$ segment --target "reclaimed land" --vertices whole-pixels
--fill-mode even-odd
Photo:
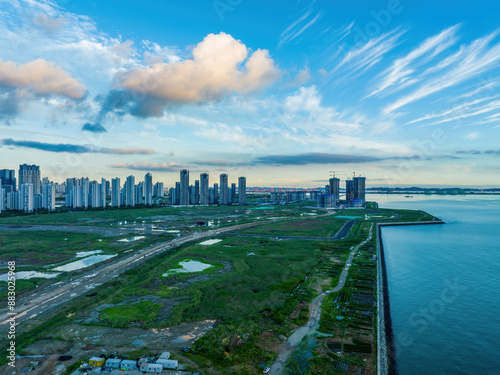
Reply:
[[[259,210],[250,210],[246,207],[179,208],[175,209],[124,210],[116,220],[109,211],[85,212],[20,217],[18,225],[30,220],[42,225],[41,216],[45,216],[53,224],[63,225],[64,219],[55,216],[73,215],[68,225],[81,224],[83,218],[99,221],[103,219],[121,221],[126,217],[130,220],[152,222],[160,220],[171,227],[180,224],[186,228],[185,237],[208,229],[195,223],[212,221],[211,228],[224,228],[246,222],[256,222],[254,227],[234,231],[238,236],[215,234],[214,238],[223,240],[208,246],[200,245],[199,241],[189,242],[149,258],[139,266],[118,274],[85,295],[75,297],[63,305],[18,325],[17,349],[19,354],[40,355],[43,369],[65,368],[69,375],[80,363],[94,354],[118,354],[133,359],[167,350],[189,370],[203,374],[257,374],[273,363],[280,348],[295,330],[308,322],[309,305],[316,296],[336,285],[351,249],[365,240],[372,223],[439,221],[423,211],[377,209],[341,210],[327,213],[299,204]],[[334,374],[346,368],[361,370],[363,374],[376,374],[377,352],[377,264],[376,241],[372,239],[358,250],[343,289],[324,298],[318,337],[302,346],[308,355],[293,357],[287,365],[288,374]],[[190,260],[210,266],[202,271],[168,274],[169,270],[178,268],[181,262]],[[72,255],[81,239],[75,237],[62,253]],[[351,222],[349,230],[332,240],[346,222]],[[57,362],[58,356],[69,354],[74,358],[64,363]],[[190,353],[181,352],[180,346],[190,346]],[[152,236],[149,245],[160,239]],[[61,283],[69,282],[68,277],[62,277]],[[304,236],[314,238],[310,240],[299,239]],[[109,249],[115,247],[110,238]],[[86,241],[92,244],[96,237]]]

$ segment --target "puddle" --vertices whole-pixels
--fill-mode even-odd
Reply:
[[[133,236],[135,237],[131,237],[118,240],[117,242],[132,242],[142,239],[146,238],[146,236]]]
[[[117,254],[112,255],[95,255],[70,263],[54,268],[55,271],[69,272],[85,268],[93,265],[116,256]]]
[[[200,272],[211,267],[213,267],[213,265],[193,260],[186,260],[188,261],[183,261],[179,262],[179,266],[182,268],[171,269],[167,272],[163,274],[163,277],[167,277],[173,274],[180,273],[187,273]]]
[[[18,271],[20,272],[15,272],[15,275],[16,279],[22,279],[41,278],[53,278],[59,275],[59,273],[44,273],[36,271]],[[8,281],[8,274],[3,274],[1,275],[0,276],[0,281]]]
[[[88,256],[98,254],[103,252],[103,250],[95,250],[91,251],[77,252],[76,255],[77,258],[87,257]]]
[[[198,244],[200,245],[212,245],[214,244],[223,241],[220,239],[211,239],[209,240],[204,241],[200,243]]]

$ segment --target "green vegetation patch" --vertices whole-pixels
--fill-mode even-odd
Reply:
[[[316,218],[297,220],[286,222],[278,222],[246,229],[239,232],[239,233],[250,234],[258,234],[276,236],[290,236],[301,237],[324,238],[328,238],[334,235],[346,221],[333,219],[326,217],[323,218]]]
[[[103,253],[110,252],[116,252],[117,248],[111,245],[115,240],[94,234],[74,233],[69,232],[47,231],[8,231],[0,230],[0,262],[16,261],[17,267],[30,266],[36,267],[68,261],[74,257],[78,252],[97,250],[103,250]]]
[[[162,305],[160,304],[155,304],[149,301],[145,301],[143,302],[135,303],[128,306],[118,306],[102,310],[100,318],[101,320],[109,322],[113,327],[118,326],[122,326],[128,323],[137,322],[142,324],[150,322],[154,320],[158,314]]]

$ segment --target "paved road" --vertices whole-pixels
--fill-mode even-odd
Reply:
[[[307,334],[315,333],[315,325],[319,322],[321,313],[321,304],[325,296],[331,293],[340,291],[344,286],[346,278],[354,256],[357,250],[372,239],[373,223],[370,228],[368,238],[354,248],[351,252],[341,273],[337,287],[322,293],[311,302],[309,306],[309,320],[307,324],[295,330],[293,334],[288,339],[280,349],[278,356],[274,363],[272,365],[269,375],[278,375],[282,373],[288,360],[293,352]]]

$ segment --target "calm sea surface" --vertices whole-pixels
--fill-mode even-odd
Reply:
[[[397,352],[397,368],[400,375],[459,374],[500,374],[500,196],[415,196],[406,199],[401,195],[368,195],[367,200],[379,202],[380,207],[393,208],[422,209],[444,220],[448,224],[382,228],[382,235],[386,259],[392,320]]]

